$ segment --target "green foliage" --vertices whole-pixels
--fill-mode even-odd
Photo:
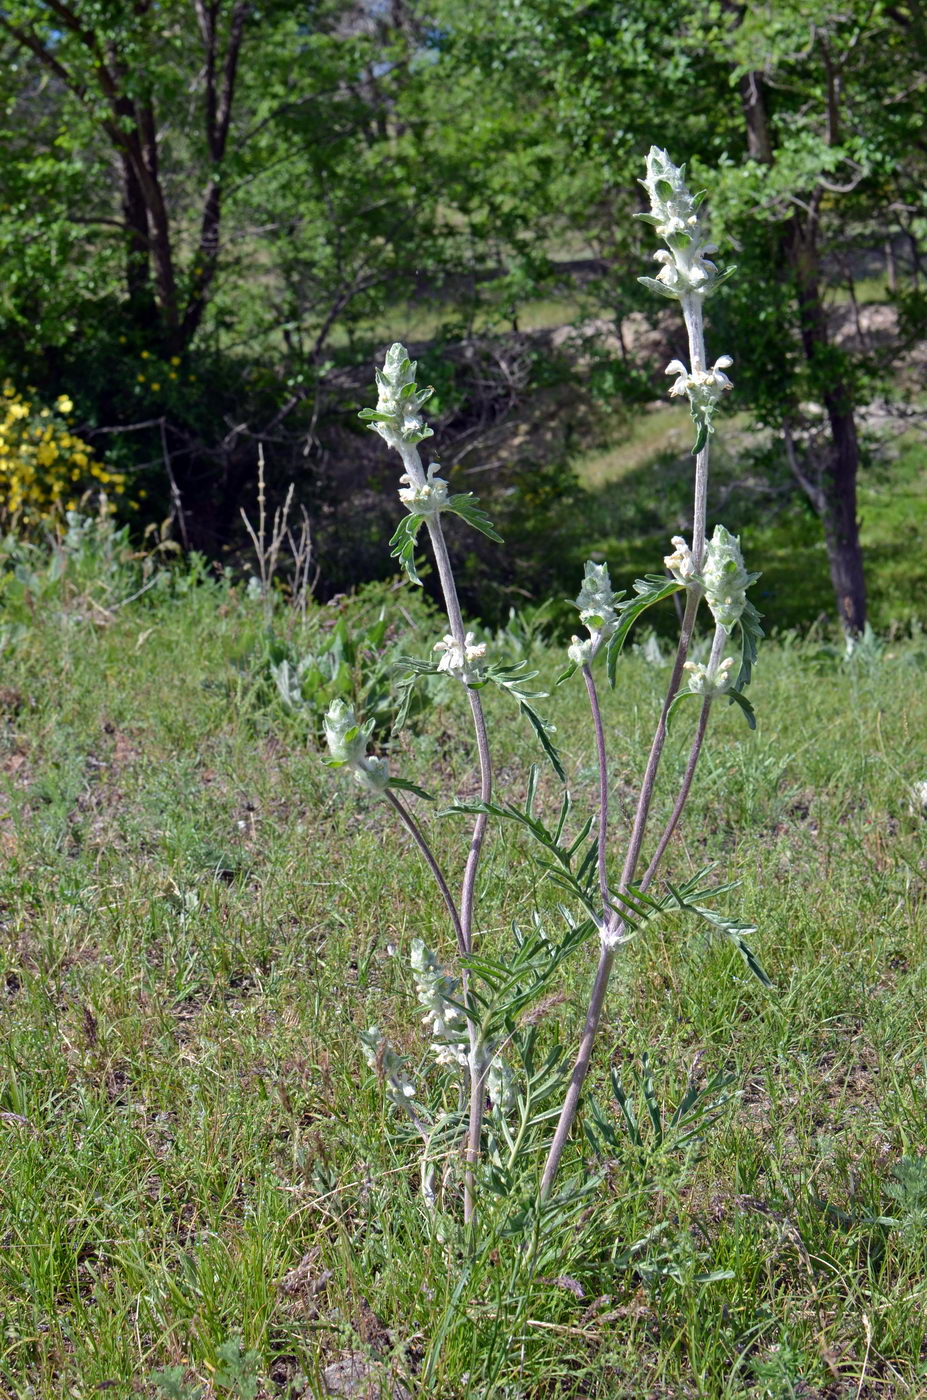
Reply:
[[[142,562],[87,543],[41,601],[54,553],[25,548],[21,561],[38,581],[0,598],[0,626],[20,632],[4,654],[0,738],[3,778],[0,961],[0,1159],[2,1384],[13,1395],[114,1394],[170,1373],[183,1396],[215,1389],[225,1343],[264,1387],[324,1393],[323,1370],[350,1355],[386,1393],[397,1382],[457,1400],[478,1392],[613,1396],[668,1392],[857,1388],[868,1342],[915,1395],[922,1384],[923,1195],[915,1168],[925,1139],[923,822],[907,813],[907,786],[924,778],[916,736],[927,730],[924,636],[899,632],[862,666],[793,635],[768,642],[758,673],[765,727],[755,736],[719,706],[719,743],[691,797],[700,861],[722,860],[741,881],[737,910],[763,927],[763,954],[779,993],[760,996],[729,937],[693,938],[693,915],[667,907],[650,938],[626,945],[605,1011],[606,1037],[637,1052],[596,1064],[560,1195],[540,1212],[525,1176],[484,1193],[489,1230],[481,1247],[422,1209],[418,1176],[348,1027],[378,1017],[414,1068],[422,1059],[421,1015],[409,995],[405,958],[411,938],[440,919],[439,902],[402,831],[330,784],[313,749],[301,751],[254,663],[264,640],[262,610],[202,561],[109,613],[141,585]],[[590,945],[581,943],[542,1022],[516,1011],[509,1055],[520,1098],[508,1134],[552,1107],[556,1049],[579,1032]],[[538,903],[554,950],[570,934],[531,854],[556,862],[513,819],[500,824],[484,911],[504,974],[524,955],[495,890],[505,880],[526,945],[540,937],[525,910]],[[411,780],[463,792],[470,772],[452,735],[467,709],[461,686],[431,712],[406,757]],[[625,711],[612,771],[622,793],[648,734],[659,674],[628,645],[621,661]],[[595,779],[571,737],[585,720],[583,687],[561,686],[548,703],[576,800],[558,844],[569,847]],[[491,685],[483,691],[501,766],[521,767],[536,743],[509,699]],[[309,650],[333,612],[363,631],[381,605],[369,596],[311,609],[296,651]],[[562,793],[544,769],[531,810],[556,836]],[[693,1084],[708,1111],[689,1143],[671,1123]],[[413,654],[433,630],[408,589],[402,600],[415,625],[396,642]],[[533,639],[530,660],[551,689],[562,648]],[[677,890],[692,874],[686,846],[674,842],[666,869]],[[717,1072],[744,1088],[703,1131],[724,1088],[709,1090]],[[592,1150],[592,1100],[600,1107],[617,1143]],[[504,1169],[512,1145],[499,1125],[485,1179]],[[661,1147],[644,1091],[644,1046],[664,1136]],[[685,765],[684,736],[669,735],[665,760],[675,776]],[[638,1125],[639,1147],[614,1096],[613,1068]],[[431,829],[445,859],[457,848],[451,820]]]

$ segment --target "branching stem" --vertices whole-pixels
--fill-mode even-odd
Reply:
[[[607,907],[606,920],[602,929],[600,955],[579,1049],[543,1174],[540,1188],[542,1199],[549,1195],[578,1109],[583,1084],[589,1065],[614,958],[626,928],[618,909]],[[678,692],[702,595],[700,587],[690,584],[671,675],[644,774],[617,895],[619,900],[629,891],[640,856],[666,737],[668,712]],[[708,441],[696,456],[691,553],[696,569],[700,569],[705,548],[709,462]],[[680,298],[687,330],[692,373],[704,369],[706,360],[701,295],[687,294]],[[678,804],[677,822],[688,794],[688,786]],[[692,767],[692,775],[702,746],[700,739]],[[604,766],[600,751],[600,771]]]
[[[396,811],[422,853],[435,879],[446,905],[455,933],[460,951],[464,951],[462,926],[456,905],[439,864],[420,828],[409,810],[392,789],[384,788],[384,795]]]

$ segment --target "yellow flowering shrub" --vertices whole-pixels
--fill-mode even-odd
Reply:
[[[97,491],[106,496],[124,494],[126,477],[123,473],[108,470],[93,454],[93,449],[71,430],[69,416],[73,410],[73,402],[65,395],[58,396],[53,407],[43,405],[29,389],[24,396],[7,380],[0,392],[0,519],[5,525],[13,521],[28,525],[49,519],[64,510],[75,509],[86,493]]]

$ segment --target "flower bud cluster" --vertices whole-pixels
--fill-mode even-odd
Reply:
[[[652,225],[668,246],[653,255],[661,267],[656,279],[646,278],[638,279],[652,289],[672,299],[680,299],[687,295],[707,296],[720,282],[722,275],[708,256],[717,251],[715,245],[706,240],[697,214],[703,195],[692,195],[685,182],[685,167],[675,167],[665,151],[653,146],[647,157],[646,176],[642,183],[650,198],[651,213],[638,216]]]
[[[592,661],[603,643],[612,636],[617,626],[616,596],[612,588],[607,565],[586,561],[582,586],[575,603],[583,623],[590,633],[589,639],[581,639],[574,635],[568,650],[569,659],[576,666],[587,665]]]
[[[685,662],[685,669],[690,673],[688,683],[690,692],[710,698],[721,695],[730,688],[733,680],[732,670],[734,665],[734,659],[728,656],[713,669],[701,663]]]
[[[434,475],[438,464],[433,462],[428,467],[426,480],[418,485],[410,474],[403,474],[399,480],[406,485],[399,490],[399,498],[410,513],[425,516],[436,515],[447,506],[449,487],[447,481]]]
[[[394,1051],[387,1040],[382,1035],[377,1025],[373,1024],[366,1031],[360,1033],[362,1051],[368,1066],[385,1080],[387,1094],[391,1101],[399,1106],[406,1105],[417,1096],[414,1084],[405,1074],[405,1064],[403,1058]]]
[[[473,684],[479,680],[486,651],[485,643],[476,644],[473,632],[466,632],[463,644],[457,641],[450,633],[434,644],[433,650],[443,652],[437,670],[445,672],[467,684]]]
[[[706,600],[717,625],[729,634],[742,615],[746,602],[746,590],[760,575],[746,570],[738,538],[729,533],[723,525],[717,525],[712,537],[708,542],[700,580],[704,590]]]
[[[411,948],[411,964],[420,1006],[424,1009],[423,1024],[431,1028],[432,1048],[439,1064],[455,1065],[465,1069],[468,1065],[468,1043],[465,1014],[453,1003],[460,991],[458,980],[444,973],[432,951],[419,939],[414,939]]]
[[[676,580],[686,587],[697,586],[701,588],[717,625],[729,635],[735,625],[740,619],[746,605],[746,589],[761,576],[746,570],[738,538],[729,533],[723,525],[717,525],[711,538],[707,543],[701,573],[697,569],[691,551],[682,536],[673,536],[671,542],[675,548],[674,553],[664,557],[664,565]]]
[[[422,407],[434,391],[429,387],[419,390],[416,384],[416,363],[411,361],[404,346],[397,342],[392,345],[387,353],[382,370],[376,370],[376,379],[379,395],[376,409],[364,409],[360,416],[368,420],[370,427],[379,434],[390,447],[399,450],[405,445],[413,445],[432,435],[421,413]]]
[[[505,1114],[513,1112],[518,1104],[518,1092],[515,1078],[510,1067],[497,1055],[492,1061],[486,1074],[486,1092],[494,1108]]]
[[[367,747],[374,722],[368,721],[364,726],[358,723],[352,707],[339,698],[330,704],[324,720],[325,737],[331,755],[330,766],[350,768],[358,784],[373,795],[380,795],[387,786],[389,777],[387,760],[367,755]]]
[[[713,431],[712,418],[716,407],[723,393],[732,389],[732,382],[724,371],[734,363],[729,355],[721,355],[710,369],[689,371],[682,361],[674,359],[666,367],[666,374],[675,374],[677,378],[669,391],[670,397],[687,396],[693,419],[709,433]]]

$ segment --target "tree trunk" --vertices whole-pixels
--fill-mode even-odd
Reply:
[[[796,213],[783,230],[780,253],[794,280],[798,304],[800,337],[806,361],[813,373],[819,372],[822,385],[820,390],[828,420],[831,440],[826,464],[817,484],[801,478],[814,507],[822,519],[831,577],[841,622],[848,636],[858,635],[866,624],[866,592],[857,513],[857,484],[859,453],[850,385],[828,363],[832,353],[825,310],[819,287],[820,269],[816,238],[818,191],[811,197],[807,216]],[[774,151],[764,99],[763,76],[757,71],[741,75],[738,83],[750,157],[772,166]],[[832,88],[829,84],[829,121],[833,129],[837,119]],[[740,6],[728,7],[742,17]]]
[[[819,264],[813,217],[806,221],[796,214],[791,223],[785,250],[795,279],[799,313],[799,331],[806,360],[813,373],[825,362],[821,393],[828,420],[831,438],[827,461],[821,474],[818,506],[824,529],[830,572],[842,625],[849,636],[859,635],[866,623],[866,593],[857,508],[857,485],[859,453],[851,390],[827,361],[830,351],[826,311],[820,295]]]

